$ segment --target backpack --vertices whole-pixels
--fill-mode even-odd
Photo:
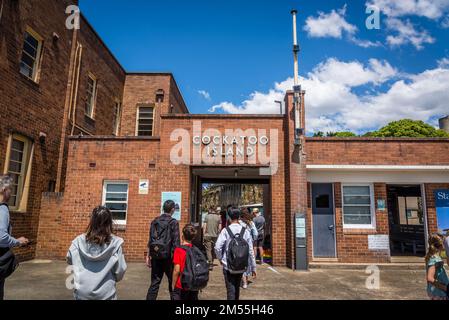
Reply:
[[[150,256],[156,260],[169,259],[171,258],[172,251],[172,247],[171,230],[170,225],[173,219],[168,220],[164,220],[160,218],[155,219],[151,225],[149,246]]]
[[[182,246],[180,247],[186,251],[186,256],[185,265],[183,271],[181,275],[181,285],[183,290],[190,291],[198,291],[203,289],[207,286],[209,279],[209,265],[205,256],[199,248],[195,246],[190,247],[186,246]]]
[[[240,233],[234,235],[228,226],[226,229],[231,238],[227,251],[227,263],[228,271],[232,274],[241,274],[245,273],[248,267],[249,255],[249,245],[247,241],[243,237],[247,228],[242,227]]]
[[[10,276],[17,268],[19,264],[19,262],[10,248],[0,248],[0,280],[3,280]],[[9,207],[5,204],[0,204],[0,206],[4,206]],[[8,233],[10,228],[8,226]]]

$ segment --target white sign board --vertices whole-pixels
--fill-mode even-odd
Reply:
[[[149,191],[149,180],[147,179],[140,179],[139,182],[139,194],[142,195],[147,195]]]
[[[389,237],[388,235],[369,235],[368,238],[368,246],[369,250],[390,250],[390,246]]]

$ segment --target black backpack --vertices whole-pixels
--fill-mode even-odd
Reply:
[[[149,246],[150,256],[154,259],[158,260],[167,259],[171,259],[172,249],[172,245],[171,230],[170,225],[173,219],[165,220],[160,218],[156,218],[151,225]]]
[[[203,289],[207,286],[209,279],[209,265],[205,256],[199,248],[195,246],[190,247],[186,246],[182,246],[180,247],[186,251],[186,257],[184,269],[181,275],[181,283],[183,290],[190,291],[198,291]]]
[[[229,234],[231,238],[227,251],[227,263],[228,271],[232,274],[243,274],[247,270],[249,258],[249,246],[248,242],[244,238],[246,228],[242,227],[240,233],[234,235],[229,227],[225,228]]]

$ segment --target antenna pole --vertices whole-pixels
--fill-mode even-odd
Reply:
[[[295,132],[295,145],[300,147],[302,147],[301,138],[302,130],[301,99],[302,90],[299,84],[299,60],[298,56],[300,51],[300,48],[298,44],[297,33],[297,10],[292,10],[291,12],[293,19],[293,42],[294,64],[294,98]]]

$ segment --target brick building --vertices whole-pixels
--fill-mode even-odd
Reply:
[[[124,70],[83,16],[80,30],[67,30],[65,8],[77,1],[32,0],[24,1],[0,0],[0,121],[0,166],[14,177],[17,185],[11,205],[11,214],[14,234],[36,239],[36,244],[18,251],[22,258],[63,258],[72,239],[85,230],[92,208],[102,203],[113,209],[117,233],[125,239],[125,252],[128,260],[141,261],[145,255],[150,220],[159,215],[164,192],[179,194],[181,224],[200,222],[201,184],[209,182],[257,183],[265,187],[264,211],[271,222],[269,240],[274,264],[295,267],[296,253],[295,236],[302,234],[296,222],[297,214],[305,214],[308,262],[389,262],[394,255],[421,255],[425,247],[424,237],[438,228],[434,190],[449,189],[449,139],[301,138],[302,148],[294,140],[293,93],[288,91],[285,98],[286,113],[282,115],[190,115],[172,73],[129,73]],[[301,100],[303,121],[306,109],[304,91]]]

